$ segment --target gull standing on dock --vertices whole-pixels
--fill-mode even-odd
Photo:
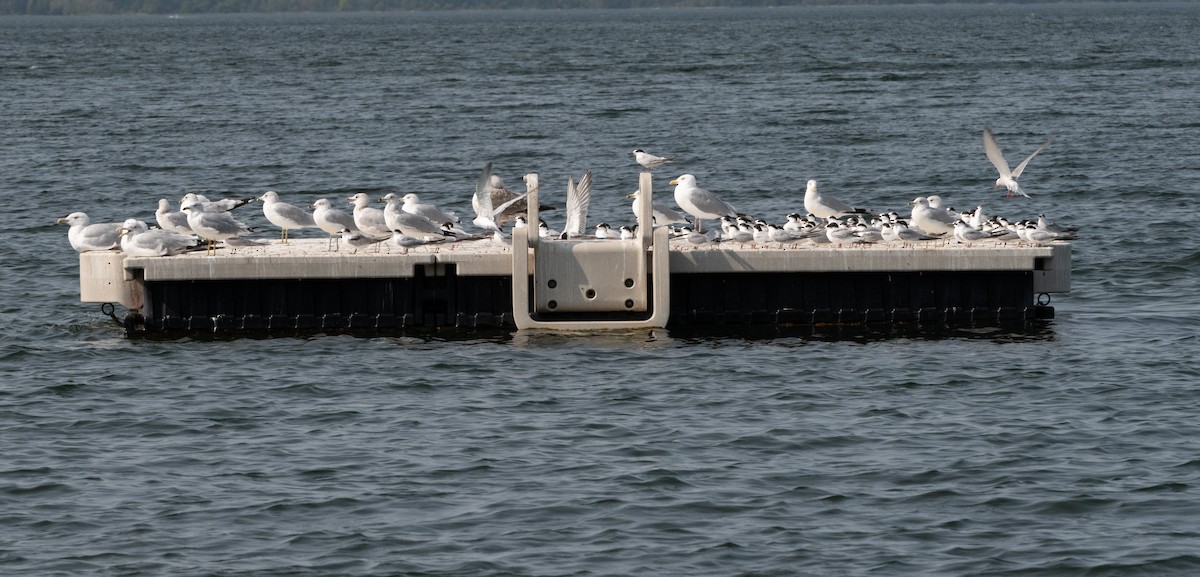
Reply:
[[[737,213],[733,206],[719,198],[708,190],[698,187],[695,176],[691,174],[684,174],[669,182],[675,186],[674,193],[675,201],[683,210],[696,218],[695,225],[695,232],[703,232],[702,225],[702,219],[719,219],[724,216],[736,217]]]
[[[683,214],[662,203],[652,203],[652,217],[654,226],[668,226],[674,224],[689,224],[690,220]],[[639,195],[640,191],[634,192],[626,197],[632,199],[632,210],[636,218],[640,217],[641,201]]]
[[[385,240],[393,234],[387,224],[384,211],[370,206],[370,197],[365,193],[359,192],[347,199],[353,206],[353,221],[361,233],[374,239]]]
[[[190,202],[202,204],[205,211],[210,213],[231,211],[246,204],[256,199],[253,197],[242,199],[223,199],[215,201],[211,201],[204,195],[193,193],[188,193],[180,200],[181,210],[183,204]]]
[[[383,212],[387,227],[394,234],[398,233],[405,236],[420,240],[442,240],[448,237],[454,237],[453,233],[443,230],[440,224],[422,216],[403,211],[401,207],[403,199],[393,193],[389,193],[380,199],[387,204]]]
[[[140,257],[145,256],[170,256],[183,253],[199,246],[201,241],[199,237],[192,235],[186,235],[167,230],[149,230],[145,222],[135,219],[127,219],[119,228],[121,250],[128,256]]]
[[[651,171],[655,168],[669,162],[671,162],[676,158],[673,156],[666,157],[658,156],[648,153],[641,149],[636,149],[632,151],[637,163],[643,167],[647,171]]]
[[[426,218],[440,225],[448,223],[456,226],[459,222],[459,218],[454,214],[443,211],[433,204],[420,202],[418,195],[410,193],[402,196],[403,204],[401,208],[404,212],[421,216]]]
[[[272,224],[282,229],[281,236],[282,244],[289,244],[289,230],[317,227],[312,214],[301,208],[282,201],[276,191],[266,191],[259,199],[262,203],[264,216]]]
[[[101,251],[114,249],[119,247],[119,231],[120,223],[91,223],[87,214],[82,212],[75,212],[57,219],[57,224],[69,224],[68,239],[73,249],[81,253],[93,251]]]
[[[186,235],[194,234],[187,223],[187,214],[180,211],[172,210],[170,202],[164,198],[158,201],[158,207],[155,214],[157,223],[161,229],[170,231]]]
[[[191,229],[203,239],[208,241],[208,254],[214,254],[216,249],[215,245],[216,241],[228,241],[252,232],[250,227],[234,219],[232,215],[226,211],[207,212],[205,204],[201,201],[193,200],[184,203],[180,209],[188,215],[188,223]]]
[[[913,226],[930,235],[942,236],[954,232],[954,224],[957,219],[950,215],[946,210],[938,208],[931,208],[928,198],[924,197],[918,197],[909,203],[912,205],[911,222]]]
[[[316,226],[329,234],[329,240],[335,252],[340,248],[341,229],[349,229],[353,231],[359,231],[351,214],[333,207],[328,199],[322,198],[314,202],[309,207],[314,209],[313,216]]]
[[[1000,174],[995,182],[994,189],[1002,185],[1006,187],[1008,197],[1013,197],[1017,194],[1030,198],[1020,186],[1017,181],[1025,168],[1032,159],[1051,144],[1055,138],[1053,135],[1022,162],[1010,171],[1008,164],[989,126],[984,128],[983,135],[983,140],[986,156]]]
[[[854,208],[836,198],[818,193],[817,180],[808,180],[804,200],[804,207],[807,212],[822,219],[844,215],[868,212],[864,209]]]

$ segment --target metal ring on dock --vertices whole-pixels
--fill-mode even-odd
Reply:
[[[101,312],[110,318],[119,325],[123,325],[122,321],[115,315],[115,305],[112,303],[102,303],[100,307]]]

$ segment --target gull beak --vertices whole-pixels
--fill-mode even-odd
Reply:
[[[672,185],[677,185],[679,184],[678,179],[674,179],[668,182]]]
[[[627,195],[627,198],[637,198],[638,194],[637,192]]]
[[[67,221],[66,217],[61,217],[56,220],[57,225],[58,224],[62,224],[67,222]]]

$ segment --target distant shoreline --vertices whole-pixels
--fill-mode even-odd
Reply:
[[[927,0],[232,0],[0,0],[0,16],[160,15],[165,16],[182,15],[260,13],[410,12],[527,9],[563,10],[574,9],[702,8],[880,5],[995,4],[1140,3],[1135,0],[982,0],[931,1]]]

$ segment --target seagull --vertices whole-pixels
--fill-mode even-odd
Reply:
[[[157,223],[161,229],[175,232],[181,234],[189,235],[194,234],[187,223],[187,214],[180,211],[176,211],[172,210],[170,202],[164,198],[158,201],[158,207],[155,214]]]
[[[662,157],[650,154],[641,149],[635,149],[632,153],[635,157],[637,163],[643,167],[646,171],[650,171],[654,168],[674,160],[675,156]]]
[[[250,227],[234,219],[230,213],[226,211],[207,212],[204,201],[194,200],[183,203],[181,207],[182,211],[188,214],[188,223],[191,229],[202,238],[208,242],[208,254],[215,254],[215,241],[227,241],[244,235],[252,231]]]
[[[409,213],[402,210],[402,198],[397,196],[393,193],[389,193],[380,200],[387,204],[383,212],[388,229],[405,236],[420,240],[441,240],[454,234],[442,229],[441,225],[423,216]]]
[[[722,200],[714,194],[696,185],[696,176],[689,174],[684,174],[669,182],[675,186],[674,193],[675,201],[683,210],[696,218],[695,227],[696,232],[702,232],[702,218],[718,219],[724,216],[736,217],[737,213],[733,206]]]
[[[387,225],[384,211],[370,206],[370,197],[365,193],[359,192],[347,199],[354,207],[352,213],[353,221],[359,232],[373,239],[384,240],[391,236],[392,231]]]
[[[983,143],[987,157],[999,173],[999,177],[995,182],[994,189],[1004,185],[1008,191],[1007,196],[1011,198],[1018,194],[1030,198],[1019,185],[1017,180],[1030,161],[1039,153],[1050,145],[1056,137],[1053,135],[1022,162],[1010,171],[1008,164],[989,126],[984,128],[983,135]]]
[[[805,210],[817,217],[823,219],[835,216],[857,213],[866,213],[865,209],[856,209],[833,197],[820,194],[817,189],[817,180],[808,180],[804,200]]]
[[[496,230],[519,214],[526,214],[528,209],[526,199],[528,193],[520,195],[505,188],[503,181],[498,175],[492,174],[492,165],[489,161],[485,166],[477,182],[475,192],[472,198],[472,205],[477,217],[472,221],[476,226],[490,230]],[[554,210],[553,206],[539,204],[539,211]]]
[[[586,227],[586,220],[590,199],[592,184],[592,175],[590,170],[584,172],[577,185],[572,178],[568,176],[568,187],[566,207],[567,211],[567,221],[562,232],[567,238],[584,236]]]
[[[187,193],[180,201],[181,208],[185,202],[197,202],[204,205],[204,210],[211,213],[216,212],[227,212],[237,208],[255,200],[253,197],[242,199],[223,199],[216,201],[211,201],[203,195],[192,193]]]
[[[281,228],[281,244],[288,244],[290,230],[317,227],[312,214],[301,208],[281,201],[276,191],[266,191],[259,199],[263,204],[263,213],[266,219],[274,225]]]
[[[84,212],[75,212],[57,219],[57,224],[69,224],[68,239],[73,249],[81,253],[93,251],[101,251],[113,249],[119,247],[118,223],[91,223],[89,218]]]
[[[410,193],[402,196],[403,204],[401,209],[405,212],[422,216],[440,224],[448,223],[459,224],[459,218],[452,213],[448,213],[441,210],[433,204],[429,203],[421,203],[418,195]]]
[[[959,219],[953,217],[946,211],[942,209],[931,208],[927,197],[918,197],[909,203],[913,206],[911,217],[912,225],[924,232],[931,235],[942,235],[952,233],[954,229],[954,222]]]
[[[135,219],[127,219],[119,228],[121,250],[128,256],[140,257],[145,256],[170,256],[188,251],[199,246],[200,240],[197,236],[180,234],[176,232],[162,229],[154,230],[149,230],[145,222]]]
[[[658,203],[653,203],[651,208],[653,224],[656,226],[668,226],[674,224],[687,224],[690,222],[687,216],[675,210],[664,204]],[[640,191],[636,191],[626,197],[633,199],[632,208],[635,217],[640,217],[641,209]]]
[[[322,198],[313,202],[309,207],[314,209],[313,216],[316,226],[329,234],[329,239],[334,251],[338,250],[341,232],[342,229],[349,229],[353,231],[359,231],[352,215],[341,210],[333,207],[329,200]]]

